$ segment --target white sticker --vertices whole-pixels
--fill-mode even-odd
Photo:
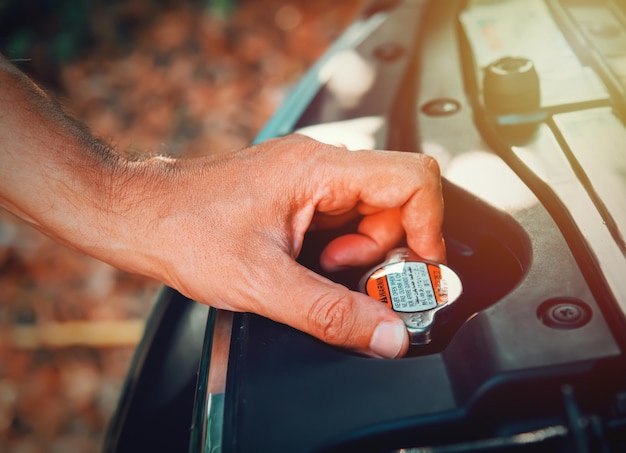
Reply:
[[[429,273],[426,263],[418,262],[407,262],[395,272],[390,272],[386,274],[391,302],[393,309],[400,312],[408,312],[423,311],[437,307],[437,301]]]

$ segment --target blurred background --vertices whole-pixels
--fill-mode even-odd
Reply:
[[[126,0],[0,0],[0,50],[65,105],[66,109],[88,125],[93,133],[118,147],[138,153],[155,153],[185,157],[228,151],[247,146],[304,72],[344,30],[363,5],[364,0],[206,0],[202,1]],[[0,452],[99,452],[107,424],[114,411],[130,361],[161,285],[157,282],[131,275],[57,245],[0,208]]]

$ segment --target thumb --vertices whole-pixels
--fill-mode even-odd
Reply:
[[[287,297],[280,298],[280,302],[263,307],[270,311],[266,315],[278,322],[282,322],[307,333],[327,343],[360,352],[370,356],[385,358],[394,358],[404,355],[408,348],[409,342],[405,324],[388,306],[365,295],[351,290],[331,281],[292,261],[288,271],[281,276],[285,277],[287,273],[290,278],[282,278],[281,288]]]

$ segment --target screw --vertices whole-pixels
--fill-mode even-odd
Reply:
[[[396,43],[386,43],[388,44],[383,44],[375,48],[373,52],[374,57],[381,61],[386,63],[390,63],[395,61],[399,59],[404,53],[404,48],[400,45]]]
[[[574,323],[584,315],[580,307],[572,304],[559,304],[555,306],[550,310],[551,316],[556,320],[560,322],[567,323]]]
[[[578,328],[586,324],[591,317],[591,311],[587,305],[577,300],[561,300],[559,301],[552,301],[542,306],[540,312],[540,318],[544,323],[550,327],[562,329],[573,329]]]
[[[430,101],[423,105],[421,109],[423,113],[429,116],[437,117],[451,115],[459,111],[461,107],[460,103],[453,99],[445,98],[440,99],[435,99]]]

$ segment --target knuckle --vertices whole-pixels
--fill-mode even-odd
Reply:
[[[441,173],[439,164],[437,160],[433,157],[425,154],[419,154],[424,169],[425,169],[435,177],[439,178]]]
[[[311,330],[323,341],[335,345],[345,345],[349,340],[354,327],[354,318],[355,302],[346,289],[347,292],[337,297],[336,293],[327,293],[316,299],[310,308],[308,318]]]
[[[302,176],[310,175],[316,168],[319,172],[320,162],[323,158],[328,146],[323,143],[306,136],[297,134],[292,134],[280,139],[280,146],[274,147],[275,154],[273,157],[285,166],[281,168],[288,168],[292,174],[295,170],[300,170]]]

